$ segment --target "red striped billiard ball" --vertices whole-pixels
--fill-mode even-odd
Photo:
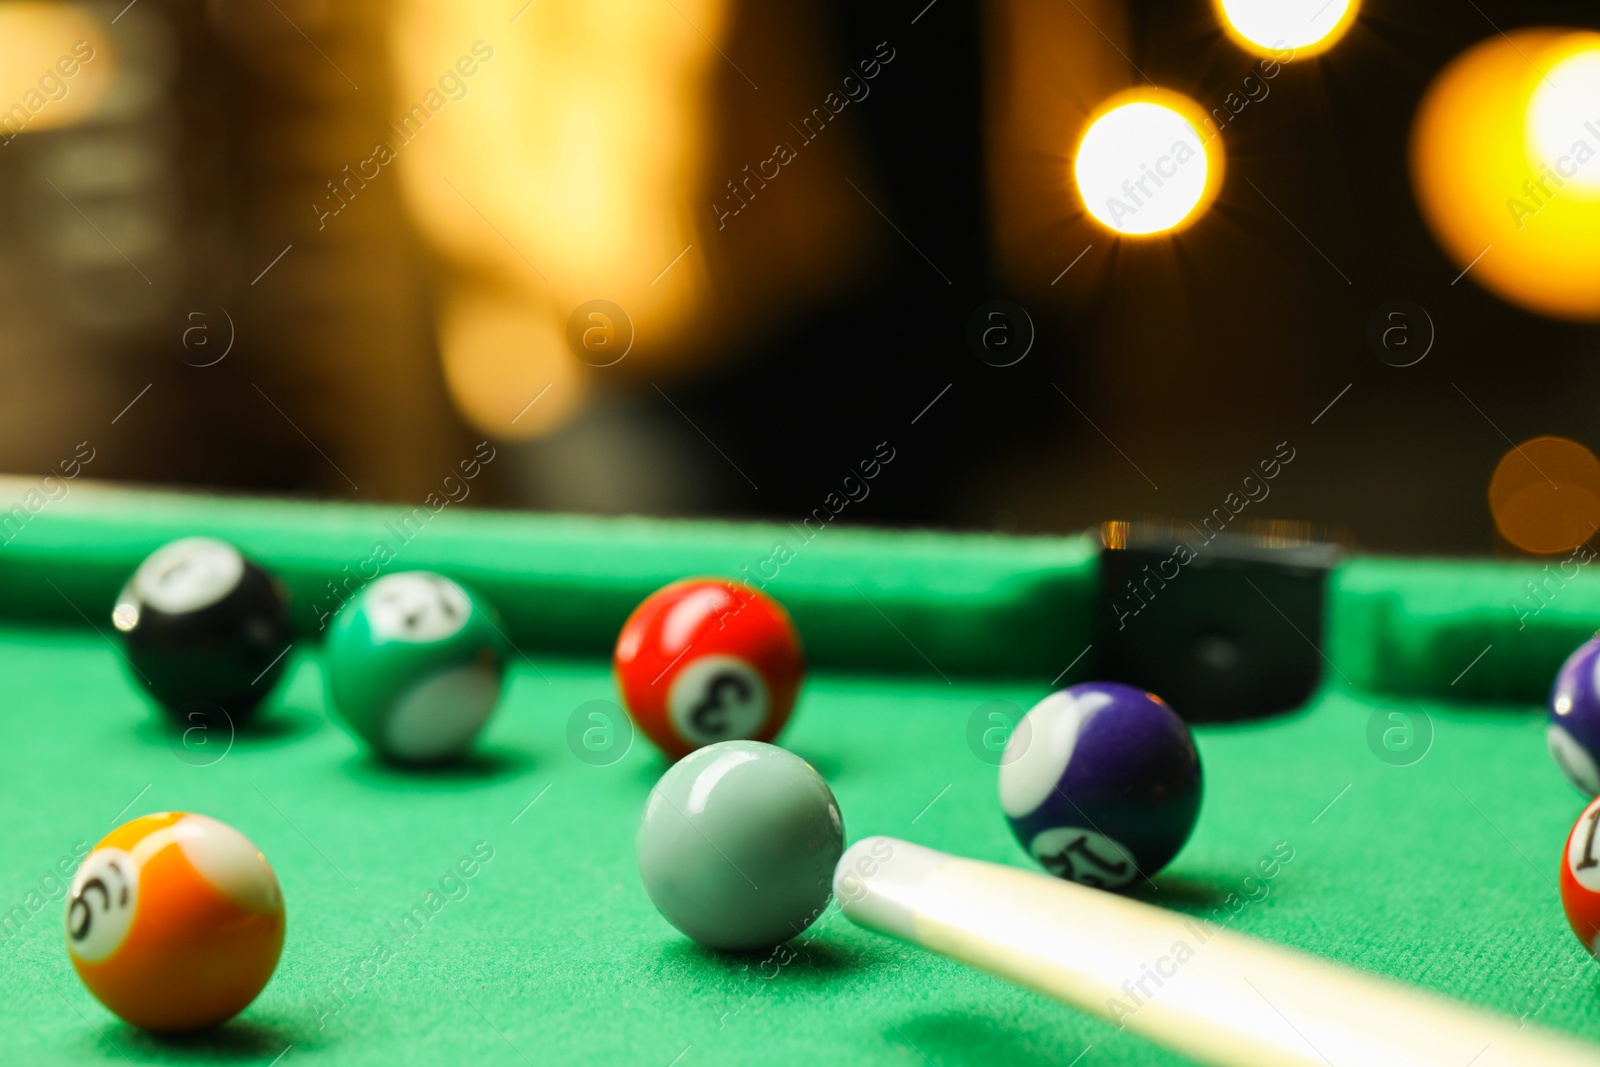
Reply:
[[[613,667],[623,700],[636,726],[673,760],[706,745],[731,740],[771,741],[789,719],[804,672],[804,657],[797,632],[786,610],[768,595],[734,580],[698,577],[671,583],[645,599],[624,623],[615,648]]]
[[[1563,907],[1569,923],[1586,950],[1593,954],[1600,955],[1600,890],[1600,814],[1600,796],[1584,809],[1570,832],[1564,849],[1559,879]]]

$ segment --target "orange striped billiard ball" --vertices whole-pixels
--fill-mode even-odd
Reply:
[[[202,815],[168,812],[139,817],[110,832],[83,861],[73,880],[65,916],[66,945],[74,968],[92,994],[123,1020],[148,1030],[170,1032],[196,1030],[224,1022],[248,1006],[271,978],[282,950],[286,917],[279,884],[264,856],[245,836],[226,824]]]
[[[797,632],[786,610],[771,597],[745,584],[722,578],[694,578],[671,583],[646,598],[626,620],[615,647],[613,667],[627,710],[635,723],[669,758],[678,759],[703,746],[730,740],[772,741],[784,727],[793,708],[804,672],[804,658]]]

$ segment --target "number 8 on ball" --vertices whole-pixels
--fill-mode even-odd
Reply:
[[[671,758],[677,759],[700,747],[728,740],[771,741],[782,730],[792,710],[804,672],[804,657],[794,624],[782,606],[762,592],[731,579],[703,578],[672,582],[647,598],[628,618],[618,637],[612,665],[626,706],[637,727]]]

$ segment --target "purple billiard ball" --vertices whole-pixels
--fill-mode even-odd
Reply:
[[[1550,754],[1566,778],[1587,797],[1600,796],[1600,675],[1600,636],[1585,643],[1570,655],[1558,672],[1550,694],[1547,739]]]
[[[1202,793],[1202,776],[1198,753],[1188,726],[1159,696],[1119,683],[1090,682],[1058,691],[1037,703],[1014,730],[1001,761],[999,787],[1001,803],[1009,825],[1023,847],[1052,874],[1090,886],[1115,889],[1161,870],[1185,844],[1196,822]]]

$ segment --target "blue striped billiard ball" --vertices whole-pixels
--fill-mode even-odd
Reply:
[[[1021,845],[1052,874],[1090,886],[1115,889],[1156,873],[1178,853],[1194,829],[1203,790],[1199,756],[1188,726],[1162,699],[1143,690],[1117,683],[1091,681],[1049,695],[1032,708],[1013,732],[1001,761],[999,791],[1005,816]]]
[[[1587,797],[1600,796],[1600,674],[1600,636],[1588,641],[1570,655],[1558,672],[1550,694],[1547,742],[1551,756],[1566,778]]]

